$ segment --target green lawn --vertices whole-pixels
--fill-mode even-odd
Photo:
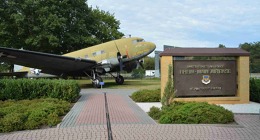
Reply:
[[[104,79],[105,85],[104,84],[103,88],[118,89],[159,89],[161,85],[160,84],[160,79],[158,78],[146,78],[144,79],[125,79],[125,81],[123,85],[120,85],[116,84],[114,79]],[[92,80],[78,80],[79,83],[82,88],[93,88],[91,81]]]

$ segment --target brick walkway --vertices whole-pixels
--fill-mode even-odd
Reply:
[[[135,90],[124,90],[122,93],[122,90],[108,90],[106,89],[102,90],[92,89],[87,90],[82,90],[81,95],[82,95],[78,102],[74,106],[71,110],[65,117],[59,127],[70,127],[74,126],[93,125],[106,125],[105,106],[104,96],[104,92],[108,93],[107,94],[107,99],[109,108],[110,118],[111,124],[156,124],[154,120],[152,119],[129,98],[129,95]]]
[[[163,140],[170,139],[168,140],[177,139],[213,139],[220,140],[224,139],[241,140],[253,139],[257,140],[260,139],[260,120],[259,115],[235,115],[235,119],[238,124],[220,125],[219,124],[213,125],[195,125],[193,124],[189,125],[183,124],[167,125],[157,124],[144,112],[128,97],[134,90],[91,90],[82,90],[82,96],[64,119],[58,128],[43,129],[41,130],[24,131],[0,134],[0,140],[11,139],[9,140],[17,139],[21,140],[26,139],[40,139],[44,140],[49,139],[72,139],[70,140],[78,139],[103,140],[107,139],[107,134],[105,116],[104,99],[103,92],[107,91],[108,102],[112,127],[113,136],[114,140]]]

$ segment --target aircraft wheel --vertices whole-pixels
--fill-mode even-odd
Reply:
[[[119,76],[115,78],[116,83],[120,85],[122,85],[124,83],[124,79],[123,76],[119,75]]]
[[[104,82],[103,81],[101,77],[96,77],[96,79],[94,79],[92,83],[95,88],[100,88],[101,87],[100,82]]]

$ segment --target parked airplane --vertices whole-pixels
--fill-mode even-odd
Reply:
[[[63,77],[68,76],[78,77],[87,76],[91,78],[94,87],[100,87],[100,83],[104,80],[99,76],[104,74],[109,73],[115,78],[116,83],[120,84],[124,84],[124,78],[120,75],[120,71],[124,70],[130,72],[138,66],[141,63],[140,60],[155,50],[156,45],[150,42],[145,42],[143,38],[133,37],[131,38],[124,38],[108,42],[90,47],[62,55],[57,55],[32,51],[14,49],[8,48],[4,48],[0,47],[0,61],[26,66],[20,71],[37,74],[41,73],[55,75]],[[117,72],[116,76],[112,75],[112,72]]]

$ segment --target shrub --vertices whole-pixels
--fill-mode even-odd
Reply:
[[[153,90],[149,90],[145,89],[146,90],[141,90],[133,93],[131,97],[135,102],[160,102],[160,89]]]
[[[260,103],[260,79],[256,79],[252,78],[250,80],[250,101],[252,101]]]
[[[160,108],[156,107],[152,106],[154,107],[151,107],[149,113],[148,111],[149,116],[155,120],[158,120],[161,116],[161,112]]]
[[[26,119],[26,115],[22,113],[14,113],[16,112],[9,114],[5,115],[1,120],[0,118],[0,132],[7,132],[21,130],[23,129],[23,123],[24,123]]]
[[[49,114],[47,120],[48,125],[51,127],[61,122],[61,120],[60,120],[58,115],[55,111],[54,113]]]
[[[163,106],[158,116],[160,116],[159,121],[159,123],[166,124],[220,124],[218,123],[224,124],[229,123],[234,121],[234,118],[233,113],[220,106],[208,104],[209,103],[186,102],[188,103],[178,102],[174,102],[167,106]],[[157,115],[158,109],[153,108],[150,112],[153,112],[151,116],[149,112],[149,115],[153,118]]]
[[[80,89],[79,85],[76,81],[68,80],[55,80],[39,79],[35,80],[27,79],[15,79],[17,80],[11,79],[1,79],[0,82],[0,100],[5,100],[12,99],[17,100],[32,99],[45,97],[46,98],[56,98],[72,102],[76,100],[79,95]]]
[[[42,125],[46,124],[46,121],[48,121],[44,119],[47,117],[48,113],[43,110],[39,108],[37,108],[37,109],[29,111],[28,112],[28,116],[27,116],[28,118],[25,123],[25,129],[33,129],[38,128]]]
[[[173,99],[174,99],[175,95],[173,80],[172,73],[173,69],[172,65],[169,65],[168,68],[168,79],[166,85],[164,89],[164,91],[161,103],[163,104],[161,105],[165,105],[168,106]]]
[[[69,111],[70,107],[70,103],[69,102],[56,99],[36,99],[32,100],[25,100],[15,101],[11,100],[5,101],[0,101],[0,115],[1,113],[0,121],[0,132],[8,132],[20,130],[30,129],[34,129],[39,128],[44,125],[54,126],[60,122],[60,116],[65,115],[65,113]]]

